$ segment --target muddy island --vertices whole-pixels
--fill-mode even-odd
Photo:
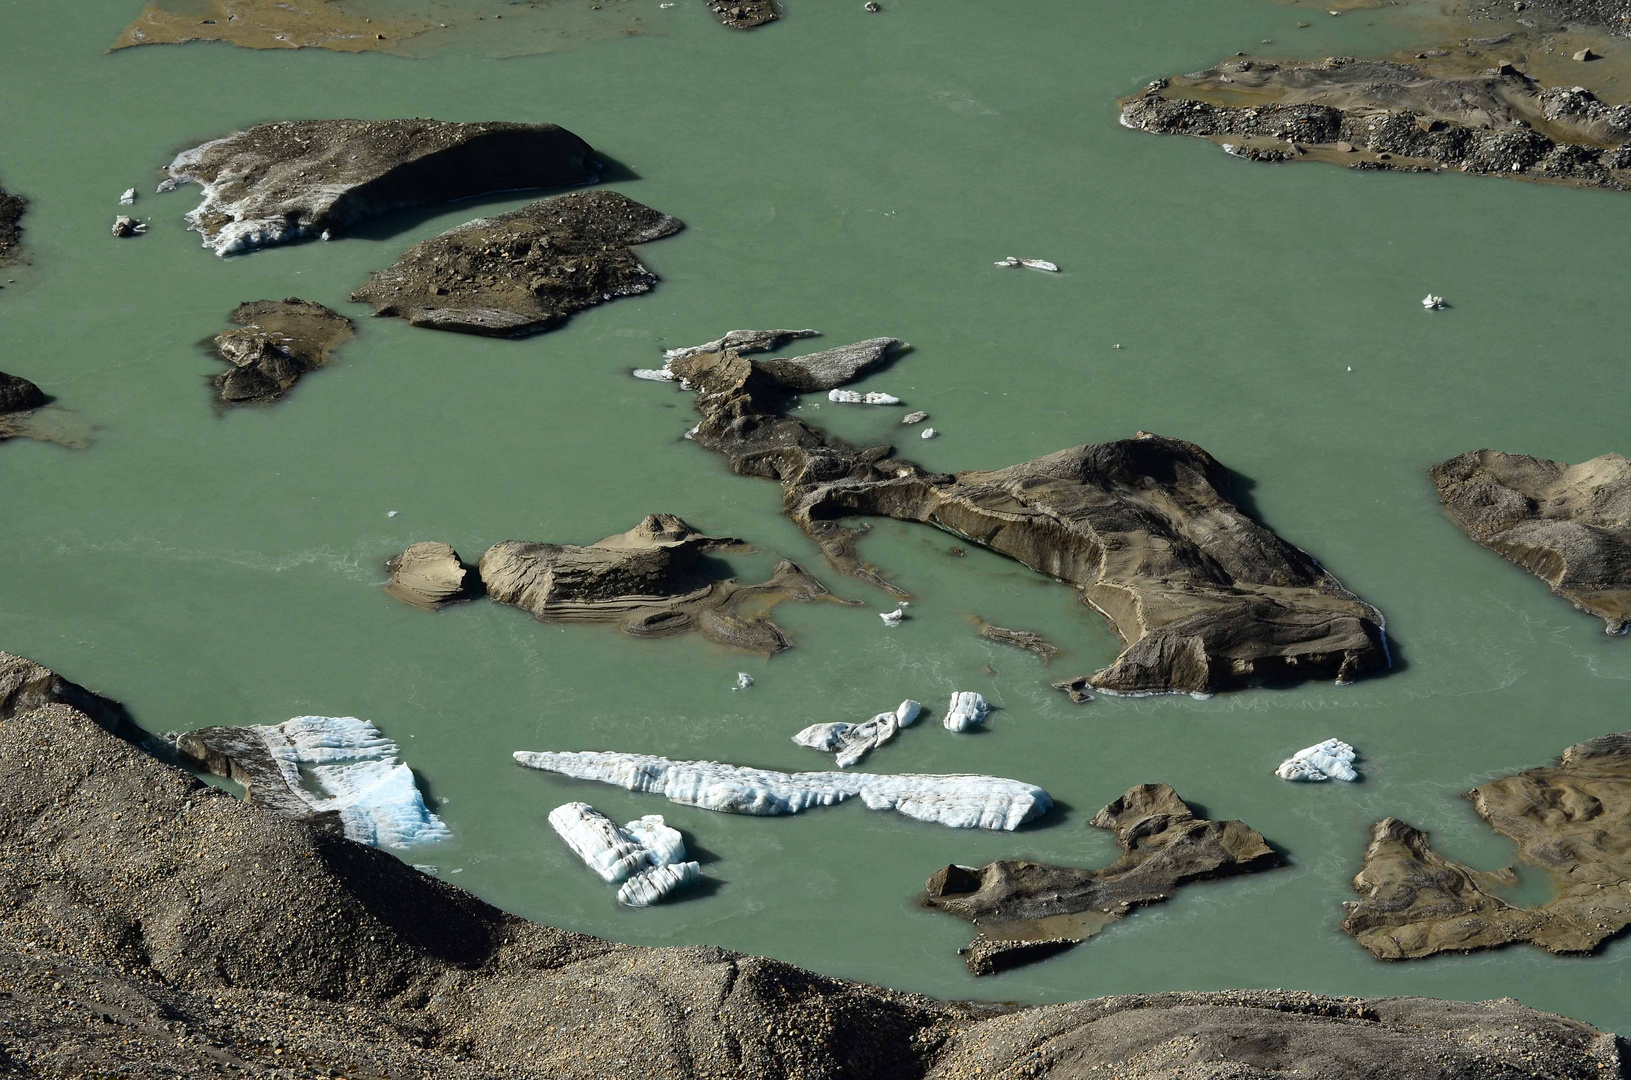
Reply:
[[[498,122],[454,123],[417,120],[310,120],[261,124],[182,152],[169,164],[161,192],[194,182],[202,188],[205,200],[186,217],[206,248],[222,256],[310,237],[330,238],[359,221],[397,209],[449,201],[499,191],[571,186],[594,181],[600,168],[586,142],[557,125]]]
[[[610,299],[648,292],[658,280],[628,247],[674,235],[683,223],[615,192],[602,190],[556,196],[496,217],[471,221],[411,247],[394,266],[375,272],[350,298],[373,306],[375,315],[400,317],[414,326],[504,337],[526,336],[556,327],[574,313]]]
[[[1197,445],[1142,432],[1130,439],[1069,449],[1001,470],[938,474],[897,456],[889,445],[852,448],[784,412],[793,391],[770,363],[727,349],[672,354],[665,370],[696,394],[702,419],[688,437],[726,458],[733,473],[780,481],[784,512],[812,538],[832,566],[898,596],[908,595],[860,560],[855,549],[862,530],[842,524],[845,517],[872,515],[929,523],[1081,589],[1083,600],[1105,615],[1128,647],[1109,668],[1062,685],[1080,696],[1088,686],[1112,694],[1209,693],[1262,681],[1329,679],[1345,682],[1389,666],[1380,613],[1348,591],[1309,555],[1281,539],[1230,503],[1228,471]]]
[[[1239,821],[1215,821],[1199,818],[1168,784],[1137,786],[1099,811],[1090,824],[1113,833],[1124,854],[1115,862],[1099,869],[1081,869],[1005,859],[978,869],[952,864],[929,878],[924,903],[975,923],[980,931],[975,941],[961,951],[972,973],[983,976],[1047,956],[1082,942],[1139,906],[1163,902],[1182,884],[1274,868],[1281,860],[1260,834]]]
[[[778,15],[773,0],[704,0],[715,17],[725,26],[743,30],[756,28],[776,19]]]
[[[400,554],[387,561],[386,568],[391,574],[385,590],[397,598],[415,606],[430,610],[470,597],[474,591],[474,571],[465,565],[457,552],[448,544],[437,542],[419,542],[411,545]]]
[[[1397,59],[1330,58],[1311,62],[1246,57],[1231,59],[1203,72],[1154,81],[1143,93],[1122,101],[1121,123],[1135,130],[1209,138],[1231,154],[1260,162],[1319,161],[1363,169],[1453,171],[1623,190],[1631,181],[1631,105],[1610,106],[1585,87],[1544,85],[1501,55],[1523,61],[1518,48],[1510,45],[1506,52],[1466,48]]]
[[[1575,465],[1485,449],[1467,453],[1432,467],[1430,476],[1452,520],[1471,538],[1546,582],[1552,590],[1579,609],[1604,620],[1607,634],[1624,634],[1631,623],[1631,461],[1612,453]]]
[[[0,969],[6,974],[0,1016],[7,1066],[29,1076],[415,1076],[597,1080],[620,1075],[690,1080],[727,1075],[745,1080],[946,1080],[980,1074],[1079,1077],[1145,1070],[1168,1076],[1202,1059],[1225,1075],[1292,1072],[1319,1080],[1370,1074],[1418,1080],[1506,1075],[1519,1080],[1597,1080],[1622,1068],[1617,1039],[1586,1024],[1503,1001],[1474,1004],[1416,998],[1356,999],[1275,990],[1134,995],[1035,1008],[945,1002],[815,975],[782,963],[708,947],[658,949],[621,945],[520,920],[383,852],[235,798],[148,754],[149,738],[116,706],[20,657],[0,657],[0,906]]]
[[[1498,833],[1516,842],[1518,859],[1549,874],[1557,891],[1550,902],[1529,909],[1509,904],[1490,890],[1516,882],[1511,870],[1480,872],[1440,856],[1429,847],[1426,834],[1392,817],[1374,825],[1363,868],[1352,883],[1363,899],[1350,903],[1342,928],[1379,959],[1399,960],[1527,942],[1557,954],[1590,953],[1631,923],[1631,734],[1605,735],[1566,749],[1554,765],[1535,768],[1482,785],[1466,795],[1481,818]]]
[[[242,303],[232,312],[231,319],[239,327],[217,335],[212,341],[217,357],[232,367],[212,380],[219,402],[229,405],[267,404],[280,399],[305,373],[328,364],[332,350],[351,338],[354,332],[351,321],[321,304],[290,297],[282,301],[265,300]]]

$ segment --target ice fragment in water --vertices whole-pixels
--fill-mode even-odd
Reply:
[[[682,885],[699,880],[701,876],[699,864],[693,861],[658,866],[634,875],[619,888],[616,899],[626,907],[648,907]]]
[[[1428,310],[1438,310],[1445,307],[1445,302],[1443,297],[1434,295],[1430,293],[1422,300],[1423,307]]]
[[[124,190],[119,200],[121,205],[133,205],[137,197],[137,190],[133,187]]]
[[[733,691],[745,690],[754,684],[754,680],[748,673],[742,672],[738,672],[737,677],[736,684],[732,687]]]
[[[1353,766],[1357,754],[1352,746],[1333,738],[1300,751],[1282,763],[1276,770],[1276,775],[1286,780],[1319,782],[1331,779],[1354,781],[1359,777]]]
[[[1024,267],[1049,272],[1059,272],[1059,266],[1047,260],[1027,258],[1023,259],[1010,256],[994,264],[1000,267]]]
[[[880,713],[868,721],[858,724],[843,722],[817,724],[804,728],[792,738],[796,744],[836,754],[836,762],[842,769],[856,764],[871,750],[892,740],[901,728],[913,725],[921,710],[921,704],[908,698],[893,711]]]
[[[933,438],[938,434],[937,429],[929,427],[922,430],[920,437],[925,440]]]
[[[828,394],[828,400],[840,403],[856,403],[876,405],[889,405],[900,404],[901,399],[889,394],[878,392],[871,392],[864,394],[854,391],[842,389],[831,389]]]
[[[943,719],[943,725],[949,730],[956,732],[963,732],[983,722],[990,710],[988,702],[978,692],[956,692],[952,696],[948,710]]]
[[[978,775],[877,774],[833,772],[785,773],[706,761],[676,761],[656,756],[608,752],[517,752],[513,755],[520,765],[574,778],[599,781],[630,790],[661,794],[675,802],[723,812],[765,816],[790,814],[859,797],[870,809],[895,811],[910,818],[955,827],[1012,830],[1047,813],[1053,803],[1043,788],[1009,779]]]
[[[898,608],[892,612],[880,613],[879,617],[887,627],[896,627],[900,626],[904,616],[904,612],[902,608]]]
[[[555,831],[584,862],[608,883],[624,883],[618,894],[619,902],[639,908],[650,905],[682,884],[699,879],[700,870],[696,862],[684,862],[685,852],[682,836],[658,815],[647,815],[620,828],[587,803],[577,802],[556,807],[547,818]]]

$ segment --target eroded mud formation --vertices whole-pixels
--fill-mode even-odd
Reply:
[[[498,122],[452,123],[418,119],[378,121],[348,120],[287,121],[261,124],[182,152],[169,166],[161,192],[190,182],[202,186],[205,201],[186,216],[209,250],[225,255],[307,237],[331,237],[359,221],[392,210],[515,189],[562,187],[590,182],[599,174],[590,146],[574,134],[555,125]]]
[[[930,523],[1079,588],[1087,602],[1107,616],[1128,647],[1111,666],[1076,682],[1110,693],[1212,692],[1253,682],[1329,677],[1343,682],[1388,666],[1380,613],[1346,590],[1310,556],[1279,538],[1228,501],[1229,474],[1194,444],[1141,432],[1135,438],[1065,450],[1002,470],[938,474],[894,455],[890,445],[851,448],[783,412],[791,391],[770,364],[727,349],[671,358],[667,368],[696,394],[702,421],[690,435],[699,445],[725,455],[733,472],[780,481],[785,513],[816,542],[832,566],[899,596],[908,595],[860,561],[855,549],[860,530],[842,524],[845,516],[874,515]]]
[[[1575,465],[1485,449],[1467,453],[1432,467],[1430,475],[1452,519],[1472,539],[1545,581],[1553,591],[1582,610],[1603,619],[1608,634],[1624,634],[1631,623],[1631,462],[1617,454],[1609,454]]]
[[[708,947],[654,949],[614,944],[511,917],[385,853],[237,799],[151,756],[117,708],[17,656],[0,657],[0,974],[0,1030],[9,1069],[30,1076],[416,1076],[588,1080],[627,1075],[691,1080],[728,1075],[743,1080],[947,1080],[971,1076],[1204,1075],[1193,1064],[1204,1060],[1214,1076],[1293,1072],[1317,1080],[1373,1074],[1412,1080],[1505,1076],[1520,1080],[1598,1080],[1621,1069],[1617,1039],[1588,1025],[1504,1001],[1474,1004],[1415,998],[1343,999],[1276,990],[1126,996],[1037,1008],[947,1003],[818,976],[784,964]]]
[[[675,234],[683,223],[615,192],[601,190],[557,196],[493,218],[474,220],[413,246],[391,267],[374,273],[350,298],[373,305],[376,315],[401,317],[414,326],[496,336],[523,336],[556,327],[573,313],[610,299],[648,292],[657,280],[628,247]]]
[[[458,553],[448,544],[436,542],[420,542],[412,545],[388,561],[386,567],[391,576],[385,588],[390,594],[412,605],[431,610],[471,596],[470,571],[464,564]]]
[[[717,552],[752,550],[741,540],[703,535],[677,516],[651,514],[633,529],[584,546],[512,541],[496,544],[481,557],[478,574],[491,599],[521,608],[540,620],[555,622],[612,622],[630,636],[660,636],[695,631],[720,644],[766,655],[791,647],[789,637],[764,613],[783,600],[811,601],[831,597],[823,585],[789,560],[780,561],[768,582],[750,586],[708,575],[704,557]]]
[[[776,19],[778,14],[773,0],[704,0],[713,14],[722,24],[735,29],[752,29]]]
[[[110,50],[153,44],[175,44],[197,41],[221,41],[252,49],[324,48],[347,53],[396,48],[405,39],[436,24],[422,17],[379,19],[351,10],[352,5],[324,0],[205,0],[203,4],[178,3],[173,0],[150,0],[133,22],[122,31]]]
[[[231,321],[239,326],[212,339],[217,356],[230,366],[230,370],[212,379],[219,401],[229,405],[267,404],[281,398],[305,373],[328,364],[332,351],[355,334],[351,321],[321,304],[291,297],[281,301],[265,300],[242,303],[232,312]]]
[[[1379,959],[1410,959],[1447,951],[1463,952],[1526,941],[1555,953],[1589,953],[1631,923],[1631,732],[1599,737],[1566,749],[1556,763],[1495,780],[1467,793],[1477,813],[1494,831],[1515,841],[1519,860],[1545,871],[1554,881],[1557,896],[1547,903],[1527,909],[1511,905],[1490,890],[1516,881],[1510,870],[1480,872],[1440,856],[1429,847],[1426,835],[1393,817],[1376,824],[1354,887],[1364,898],[1349,904],[1343,928]]]
[[[1521,71],[1522,52],[1511,49],[1517,65],[1486,49],[1438,50],[1415,59],[1361,59],[1337,57],[1311,62],[1249,58],[1230,59],[1207,71],[1158,81],[1121,104],[1124,126],[1159,134],[1182,134],[1210,138],[1232,154],[1260,161],[1318,160],[1363,169],[1446,170],[1619,189],[1631,182],[1631,105],[1610,106],[1582,86],[1545,86]]]
[[[21,236],[20,221],[26,209],[27,203],[24,199],[0,189],[0,263],[3,263],[16,254]]]
[[[1113,833],[1124,854],[1115,862],[1099,869],[1077,869],[1016,860],[997,861],[979,869],[955,865],[945,867],[928,880],[925,904],[971,921],[980,929],[975,941],[961,951],[975,975],[988,974],[1041,958],[1080,943],[1138,906],[1161,902],[1186,883],[1273,868],[1281,861],[1259,833],[1237,820],[1215,821],[1199,818],[1168,784],[1139,785],[1099,811],[1090,824]]]
[[[974,621],[982,638],[1009,645],[1031,652],[1040,658],[1045,664],[1050,662],[1060,654],[1060,649],[1040,635],[1032,631],[1010,629],[985,622],[976,616]]]

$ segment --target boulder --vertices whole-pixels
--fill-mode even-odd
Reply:
[[[355,335],[351,320],[318,303],[291,297],[284,300],[261,300],[240,304],[230,315],[237,328],[220,333],[212,340],[218,358],[229,365],[229,370],[212,379],[220,403],[231,406],[272,403],[282,397],[306,373],[328,364],[332,351]]]

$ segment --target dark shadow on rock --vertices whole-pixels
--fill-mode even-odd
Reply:
[[[469,198],[447,202],[416,206],[388,212],[369,218],[335,234],[334,239],[338,241],[352,238],[379,241],[388,240],[402,233],[415,230],[429,222],[448,215],[457,215],[459,219],[446,227],[453,228],[470,220],[505,211],[518,200],[534,201],[572,191],[583,190],[582,186],[512,190],[487,193]],[[303,238],[299,242],[310,242],[316,238]]]

